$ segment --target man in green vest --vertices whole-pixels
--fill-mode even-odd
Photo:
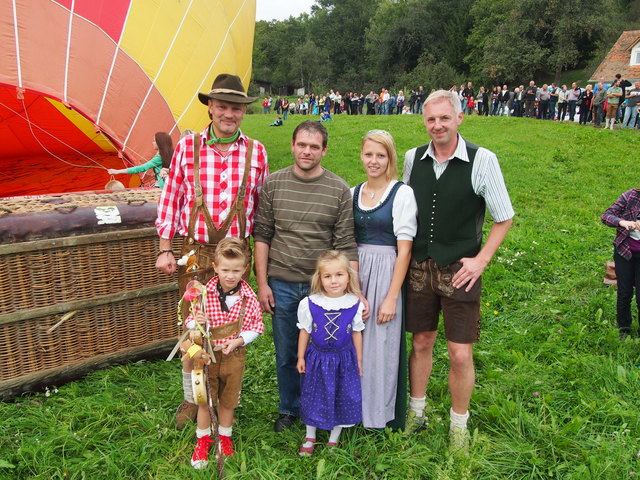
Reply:
[[[452,399],[450,431],[450,452],[468,454],[469,434],[467,427],[468,409],[475,381],[473,358],[473,343],[479,341],[481,274],[503,241],[511,225],[514,213],[496,155],[488,150],[465,141],[457,132],[463,118],[460,100],[455,92],[440,90],[429,95],[423,106],[424,123],[431,142],[408,151],[405,156],[404,181],[414,189],[418,207],[418,231],[414,241],[411,264],[408,272],[406,318],[407,330],[413,333],[412,350],[409,363],[410,385],[410,408],[407,419],[406,434],[425,426],[425,394],[432,367],[432,352],[436,340],[439,316],[442,310],[450,362],[449,385]],[[482,231],[486,207],[494,220],[486,242],[482,246]]]

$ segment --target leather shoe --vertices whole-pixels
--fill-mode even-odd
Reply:
[[[185,400],[178,408],[176,414],[174,421],[175,421],[175,425],[178,430],[182,430],[189,423],[195,421],[197,416],[198,406]]]
[[[295,415],[284,414],[280,414],[276,420],[274,424],[274,431],[279,433],[292,426],[296,419]]]

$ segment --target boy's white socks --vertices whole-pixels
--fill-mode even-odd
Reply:
[[[182,371],[182,380],[183,392],[184,400],[190,403],[194,403],[194,397],[192,387],[191,373],[189,372]]]
[[[205,435],[209,435],[210,436],[212,432],[211,433],[211,428],[203,429],[196,428],[196,434],[197,438],[201,438],[205,436]]]

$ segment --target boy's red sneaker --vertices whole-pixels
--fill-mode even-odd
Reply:
[[[197,443],[192,456],[191,460],[191,464],[193,468],[198,470],[203,468],[208,465],[208,457],[210,446],[213,442],[209,435],[206,435],[197,439]]]
[[[232,437],[221,435],[220,436],[220,444],[222,455],[227,456],[231,456],[235,454],[235,452],[231,438]]]

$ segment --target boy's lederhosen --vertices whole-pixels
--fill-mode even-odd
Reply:
[[[236,408],[239,404],[243,374],[245,368],[246,348],[242,346],[224,356],[220,351],[214,351],[215,362],[208,365],[209,394],[213,400],[214,404],[218,403],[229,409]],[[237,337],[241,332],[246,310],[247,298],[241,298],[242,305],[237,321],[209,328],[209,333],[211,340],[224,339],[232,336]]]
[[[246,235],[246,215],[244,202],[247,181],[251,167],[254,141],[249,139],[245,161],[245,166],[242,181],[235,199],[230,208],[230,212],[218,230],[216,229],[209,210],[204,202],[204,198],[200,181],[200,133],[195,133],[194,138],[194,164],[193,168],[195,188],[195,195],[194,204],[189,217],[188,234],[183,240],[181,248],[181,256],[185,255],[194,249],[198,269],[186,272],[187,266],[178,266],[178,282],[180,297],[184,294],[186,285],[192,280],[196,279],[205,285],[215,274],[212,264],[216,247],[219,241],[225,238],[234,219],[237,215],[239,230],[239,235],[245,244],[246,253],[251,265],[251,249]],[[203,214],[208,234],[209,243],[200,243],[195,240],[195,225],[200,214]],[[188,302],[183,302],[182,311],[182,317],[187,318],[189,307]],[[250,270],[249,267],[243,276],[246,282],[249,278]]]

